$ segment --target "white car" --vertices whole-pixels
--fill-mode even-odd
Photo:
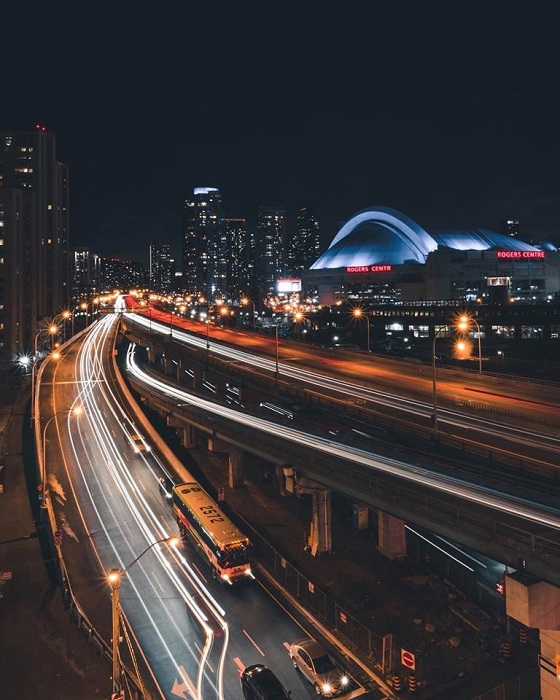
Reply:
[[[348,674],[338,665],[336,661],[324,648],[321,644],[311,639],[303,639],[288,645],[288,652],[295,668],[301,672],[314,687],[317,694],[330,699],[351,691],[351,680]]]

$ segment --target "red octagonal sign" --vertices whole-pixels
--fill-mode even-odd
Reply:
[[[413,670],[415,669],[415,655],[408,651],[401,649],[401,664],[406,667]]]

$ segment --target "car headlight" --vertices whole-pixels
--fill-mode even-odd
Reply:
[[[346,687],[350,682],[350,678],[346,675],[343,675],[340,679],[340,683],[342,687]]]
[[[334,690],[332,685],[329,683],[324,683],[322,686],[322,692],[326,694],[331,694],[333,691]]]

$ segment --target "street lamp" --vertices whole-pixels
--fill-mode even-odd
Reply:
[[[475,324],[477,329],[478,339],[478,353],[479,375],[482,375],[482,367],[481,344],[481,331],[480,326],[474,318],[467,315],[462,315],[459,319],[457,326],[460,330],[464,332],[468,332],[469,328],[471,322]]]
[[[177,544],[180,538],[176,536],[172,536],[157,540],[151,544],[145,549],[127,566],[123,569],[113,568],[110,572],[107,577],[111,587],[112,615],[112,689],[114,694],[121,692],[121,669],[119,649],[120,635],[120,604],[119,600],[121,579],[138,561],[143,556],[153,547],[159,544],[165,543],[172,546]]]
[[[299,311],[294,314],[294,321],[296,322],[297,326],[297,332],[298,330],[297,337],[299,341],[301,338],[301,324],[304,319],[304,314]]]
[[[246,297],[245,297],[241,299],[241,303],[244,307],[250,304],[252,306],[253,314],[253,330],[256,330],[256,311],[255,304],[251,300]]]
[[[53,324],[51,327],[38,330],[34,338],[34,351],[32,367],[31,392],[31,409],[30,413],[31,421],[30,420],[32,426],[35,416],[35,385],[36,367],[38,360],[38,339],[41,334],[46,332],[53,333],[52,327],[56,333],[58,331],[58,327]],[[51,347],[53,343],[51,340]]]
[[[275,325],[275,342],[276,346],[275,359],[275,377],[276,389],[279,385],[279,327],[279,323]]]
[[[368,354],[370,351],[370,322],[368,317],[361,308],[356,308],[353,312],[354,318],[365,318],[367,326],[367,348]]]
[[[210,347],[209,334],[209,321],[207,317],[205,321],[206,327],[206,363],[208,366],[209,358],[209,351]]]
[[[42,462],[41,467],[42,487],[42,501],[41,508],[47,508],[47,480],[46,457],[46,434],[49,424],[58,416],[64,414],[72,415],[72,413],[79,416],[83,409],[78,405],[70,409],[65,409],[57,412],[48,419],[43,429],[42,450]]]
[[[432,342],[432,373],[433,395],[433,419],[434,435],[437,435],[438,431],[437,406],[437,395],[436,372],[436,339],[440,333],[447,329],[447,326],[439,326],[438,329],[434,328],[434,334]]]

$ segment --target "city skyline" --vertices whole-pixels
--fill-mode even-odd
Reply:
[[[294,220],[300,206],[311,207],[319,218],[323,250],[343,222],[365,207],[386,206],[405,212],[427,228],[484,227],[495,230],[504,217],[520,220],[520,236],[558,240],[560,229],[556,116],[559,66],[546,35],[546,18],[538,18],[539,42],[533,40],[532,18],[488,13],[463,17],[460,23],[432,8],[361,8],[345,14],[301,8],[296,12],[287,7],[281,16],[269,8],[221,8],[210,18],[201,7],[191,9],[188,27],[176,17],[137,13],[133,30],[123,10],[112,10],[111,22],[92,10],[80,15],[53,10],[3,11],[9,59],[5,75],[2,128],[31,131],[40,122],[56,137],[59,157],[70,166],[70,246],[146,262],[150,243],[169,243],[178,256],[182,204],[196,186],[217,187],[223,194],[223,210],[231,217],[255,218],[259,206],[283,207]],[[211,33],[196,31],[210,21]]]

